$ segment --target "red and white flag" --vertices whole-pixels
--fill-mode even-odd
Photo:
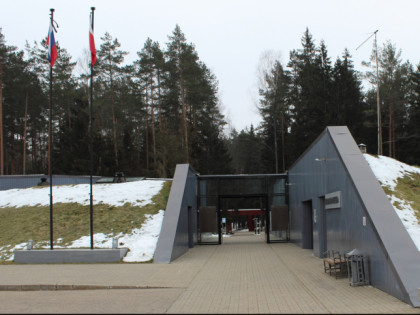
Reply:
[[[94,65],[96,61],[97,57],[96,56],[96,52],[94,39],[93,24],[93,20],[92,15],[90,15],[89,32],[89,42],[91,54],[91,59],[92,65]]]

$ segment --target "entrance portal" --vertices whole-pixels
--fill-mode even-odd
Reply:
[[[219,210],[221,218],[221,229],[222,235],[232,235],[236,232],[241,231],[246,231],[253,232],[258,235],[262,234],[265,230],[266,224],[267,196],[263,195],[259,196],[219,196]]]
[[[198,221],[197,232],[199,244],[221,244],[223,233],[227,235],[239,229],[245,229],[259,233],[265,233],[267,242],[287,242],[289,238],[289,218],[288,199],[286,186],[287,174],[276,174],[274,175],[212,175],[198,176],[198,206],[197,215]]]

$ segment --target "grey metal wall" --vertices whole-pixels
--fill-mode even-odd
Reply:
[[[41,179],[42,178],[46,178],[49,182],[49,175],[41,174],[33,174],[31,175],[4,175],[0,176],[0,190],[17,189],[27,188],[37,186]],[[53,185],[79,184],[83,184],[90,183],[90,176],[66,175],[53,175]],[[101,177],[97,176],[93,176],[93,184]]]
[[[197,175],[188,164],[178,164],[176,168],[172,185],[166,208],[161,230],[154,255],[154,263],[169,263],[180,256],[187,252],[189,248],[189,233],[193,233],[193,244],[197,244]]]
[[[289,202],[291,221],[291,241],[304,248],[313,248],[314,254],[320,258],[323,251],[333,249],[345,253],[355,248],[361,251],[369,260],[369,272],[371,284],[376,287],[414,306],[419,307],[418,292],[420,285],[420,254],[407,232],[347,128],[342,126],[327,128],[294,164],[289,171]],[[341,191],[341,208],[325,209],[325,194]],[[366,220],[366,226],[363,225],[363,216]]]

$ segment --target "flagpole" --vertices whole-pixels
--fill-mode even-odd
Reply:
[[[91,60],[90,67],[91,72],[90,81],[90,223],[91,245],[91,249],[94,249],[93,230],[93,190],[92,186],[93,179],[92,181],[93,173],[93,60]],[[91,7],[91,26],[93,32],[94,22],[94,13],[95,7]]]
[[[49,104],[49,168],[50,188],[50,249],[53,250],[53,202],[52,179],[52,66],[50,63],[50,92],[49,99],[50,97]],[[50,9],[51,15],[51,25],[53,25],[53,19],[54,9]]]

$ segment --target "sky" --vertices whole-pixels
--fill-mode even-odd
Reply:
[[[340,0],[210,0],[155,0],[151,1],[117,0],[59,0],[0,0],[0,25],[7,44],[23,50],[26,40],[32,45],[34,41],[39,42],[46,37],[49,24],[50,8],[55,8],[54,17],[59,26],[56,41],[77,61],[88,47],[88,28],[90,7],[95,6],[95,38],[97,50],[101,42],[100,38],[107,32],[121,43],[121,49],[129,52],[125,62],[130,63],[137,59],[137,52],[142,49],[147,38],[157,41],[164,50],[170,36],[178,23],[188,42],[194,44],[199,57],[213,73],[219,82],[219,95],[222,112],[232,127],[241,130],[252,125],[257,126],[261,120],[257,110],[258,98],[258,76],[262,55],[278,56],[284,67],[288,63],[290,50],[301,48],[301,39],[307,27],[317,45],[324,39],[332,63],[343,53],[345,47],[350,51],[356,70],[367,71],[366,67],[361,66],[361,61],[368,61],[372,51],[374,36],[357,50],[355,49],[378,29],[377,38],[379,48],[389,41],[402,51],[402,61],[409,60],[414,66],[420,63],[420,25],[418,21],[420,1],[416,0]]]
[[[165,213],[162,208],[156,215],[148,215],[142,227],[134,229],[129,234],[108,235],[101,233],[94,234],[94,248],[112,248],[112,240],[114,236],[118,238],[119,247],[131,249],[123,259],[124,262],[141,262],[148,261],[153,258]],[[93,186],[94,204],[103,203],[116,206],[129,202],[135,205],[142,206],[152,202],[152,197],[159,192],[165,180],[149,180],[112,184],[97,184]],[[383,156],[375,157],[364,153],[365,158],[381,185],[388,186],[390,191],[394,189],[398,179],[413,173],[420,173],[420,168],[407,165],[394,159]],[[14,189],[0,191],[0,207],[19,207],[27,205],[49,205],[49,187],[36,188]],[[392,204],[396,200],[402,209],[394,208],[397,214],[419,251],[420,251],[420,226],[410,204],[393,196],[388,196]],[[53,186],[54,202],[75,202],[85,205],[89,204],[89,185],[85,184]],[[26,248],[27,243],[0,247],[0,260],[13,260],[13,254],[15,250],[22,250]],[[79,238],[68,245],[53,245],[57,248],[90,248],[90,235]],[[34,248],[50,248],[50,243],[44,244],[34,244]],[[118,198],[111,197],[118,196]]]

